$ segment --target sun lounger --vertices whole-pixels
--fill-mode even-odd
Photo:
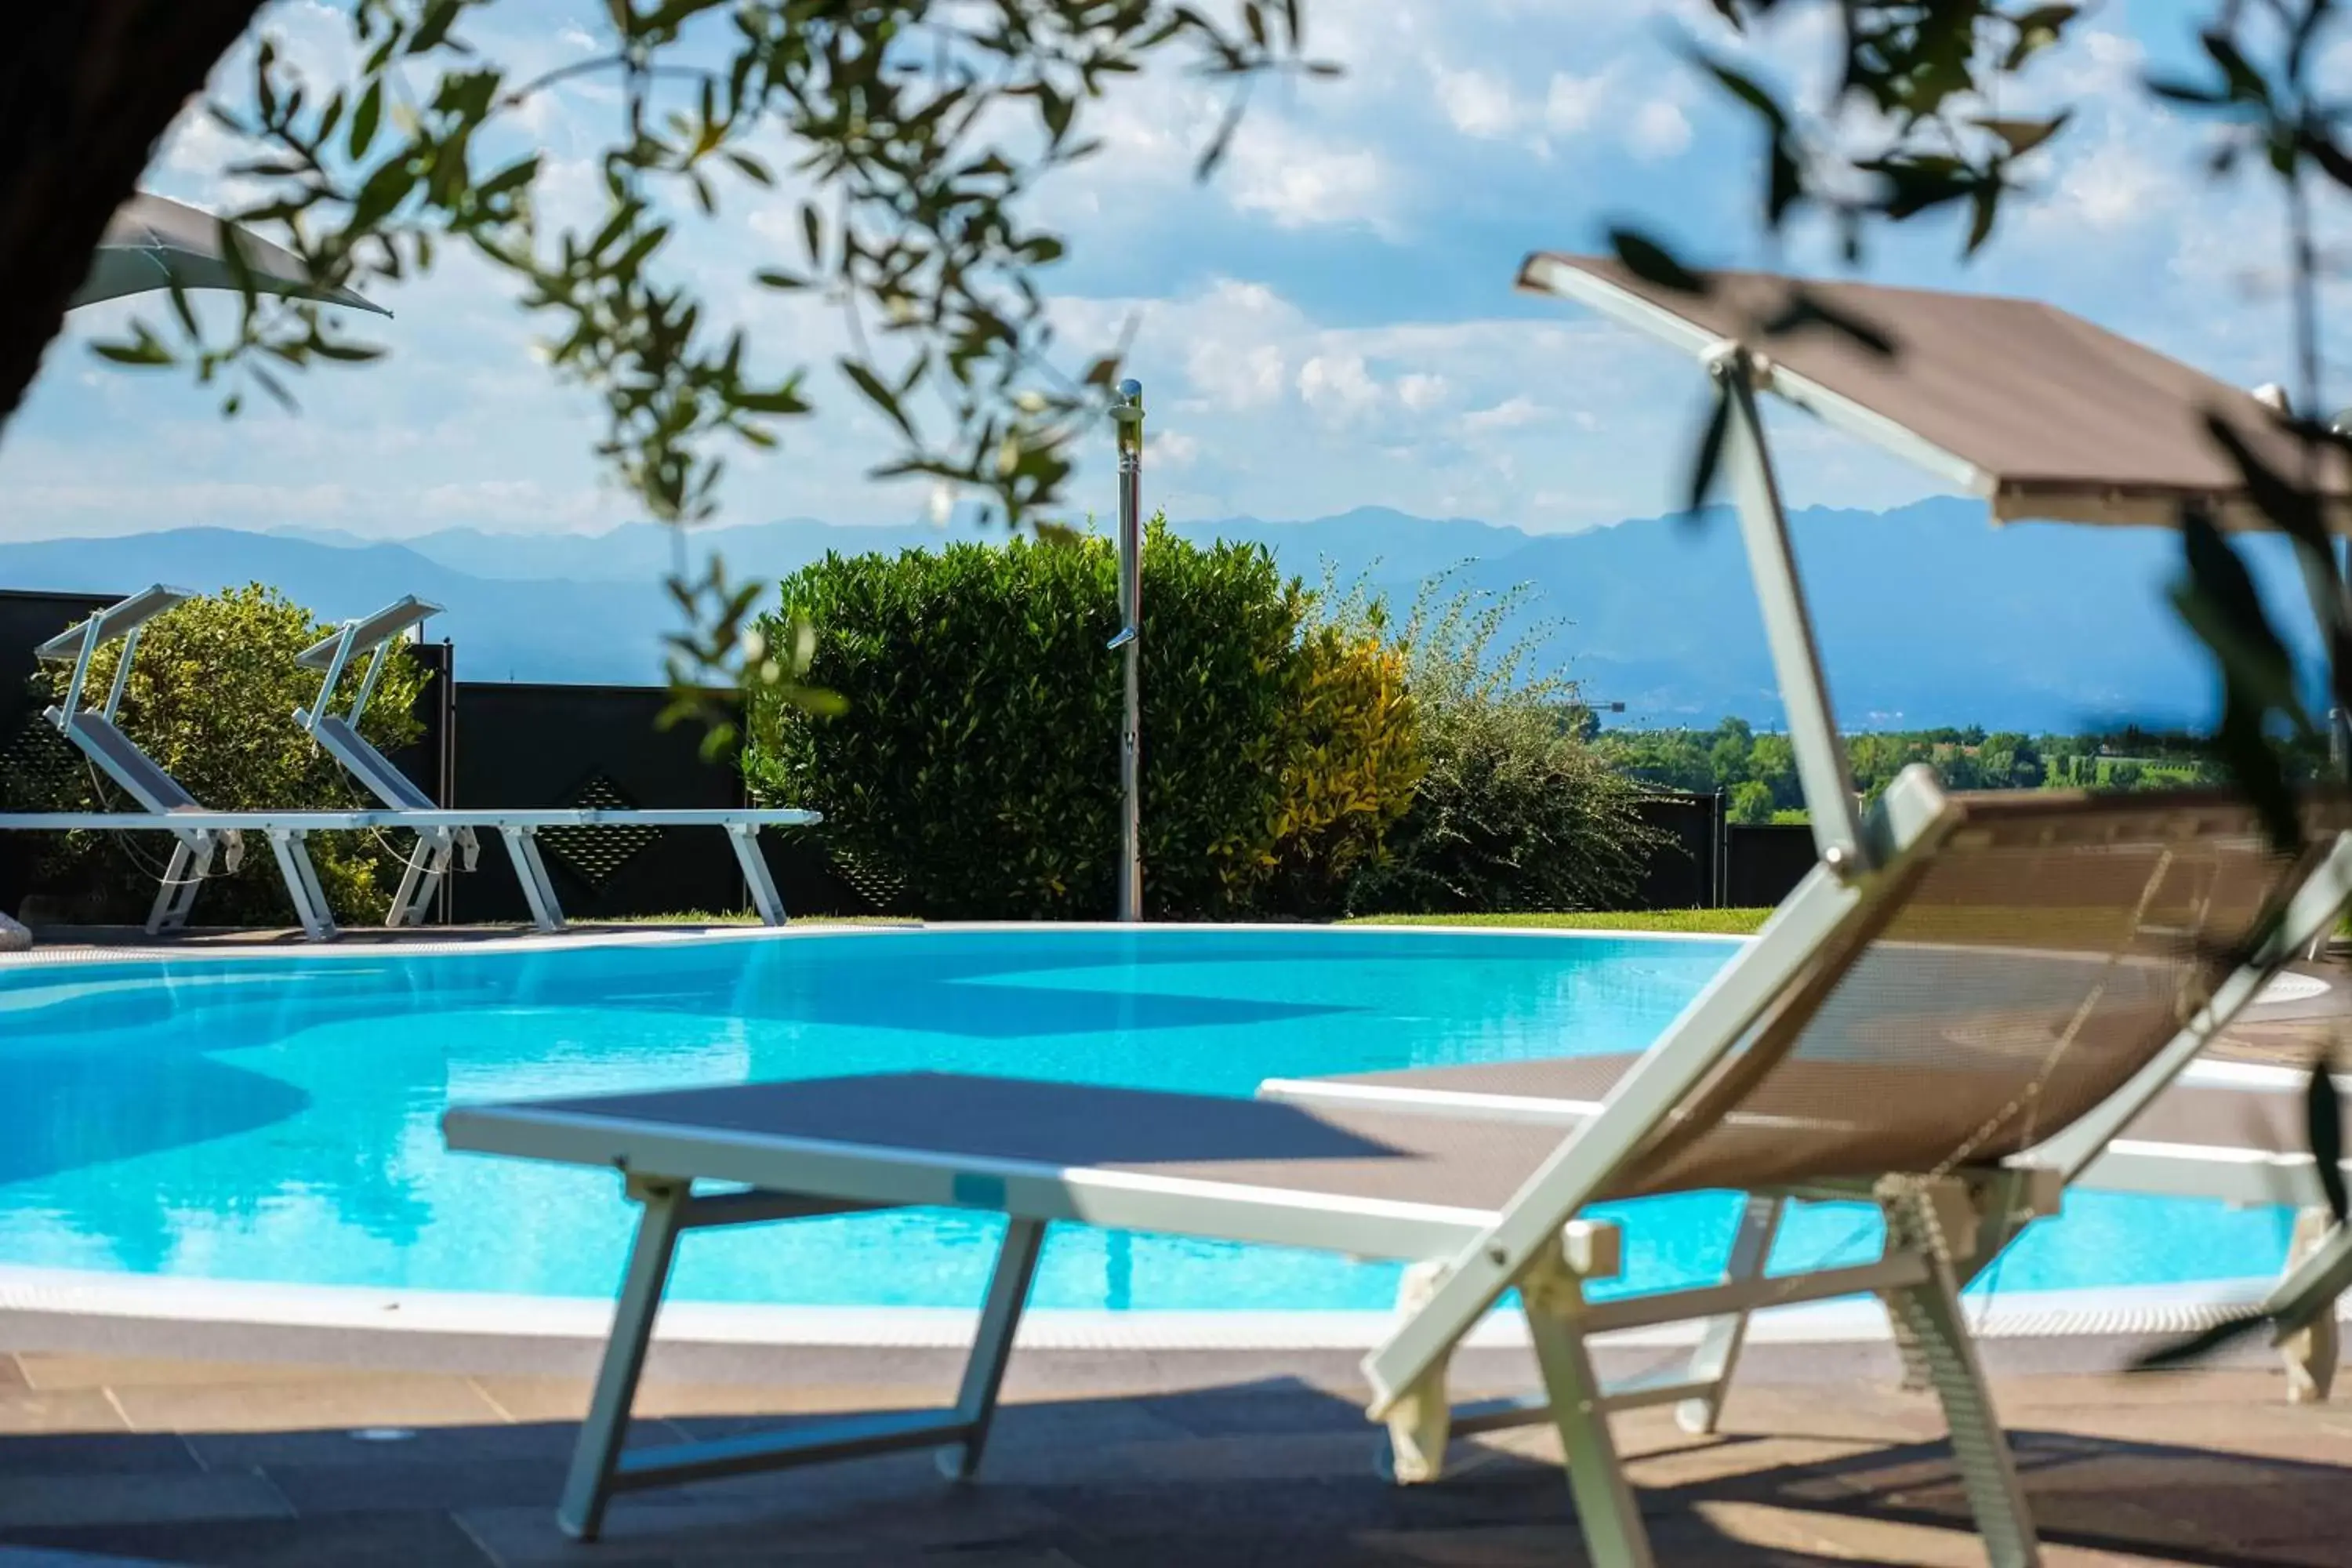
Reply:
[[[2352,886],[2352,850],[2285,861],[2268,853],[2249,809],[2212,798],[2105,801],[2052,794],[1952,797],[1918,769],[1891,791],[1866,834],[1875,874],[1849,879],[1819,869],[1580,1124],[1201,1097],[937,1073],[770,1083],[450,1110],[444,1124],[451,1147],[619,1170],[644,1210],[607,1355],[562,1504],[566,1528],[593,1536],[614,1490],[906,1447],[940,1447],[955,1474],[976,1466],[1045,1226],[1060,1221],[1305,1247],[1414,1263],[1422,1294],[1365,1369],[1400,1458],[1432,1465],[1452,1421],[1443,1381],[1451,1349],[1507,1289],[1519,1291],[1594,1561],[1647,1563],[1646,1537],[1608,1433],[1610,1411],[1713,1395],[1721,1380],[1696,1372],[1613,1389],[1596,1382],[1587,1342],[1593,1334],[1874,1290],[1886,1297],[1941,1394],[1978,1520],[2000,1563],[2032,1562],[2032,1531],[1956,1297],[1962,1270],[2057,1196],[2059,1173],[2025,1159],[2179,1050],[2182,1029],[2234,1010],[2294,949],[2281,931],[2243,967],[2231,955],[2289,890],[2310,881],[2297,918]],[[622,1451],[627,1412],[677,1237],[686,1229],[932,1204],[1003,1214],[1011,1223],[954,1407],[698,1446]],[[1595,1303],[1583,1288],[1615,1272],[1617,1227],[1583,1215],[1597,1201],[1726,1187],[1772,1197],[1833,1196],[1877,1202],[1888,1214],[1887,1247],[1876,1262]],[[1948,1039],[1955,1017],[2002,1026],[1957,1051]],[[2060,886],[2068,904],[2037,921],[2032,902]],[[1963,998],[1921,1006],[1923,982]]]
[[[46,710],[44,717],[148,813],[169,817],[199,809],[192,795],[114,725],[134,653],[148,622],[192,596],[188,592],[158,584],[93,615],[37,647],[37,658],[45,662],[74,662],[64,700]],[[145,923],[150,932],[181,928],[217,853],[232,873],[242,860],[242,829],[194,826],[173,820],[163,828],[174,837],[174,847]],[[317,885],[306,849],[298,840],[286,844],[271,839],[298,912]],[[94,712],[81,706],[92,661],[99,649],[118,637],[124,643],[104,705]]]
[[[367,616],[349,621],[298,657],[302,668],[321,671],[321,694],[309,710],[297,710],[294,718],[330,755],[389,808],[404,813],[432,812],[436,805],[359,732],[358,725],[393,648],[441,607],[408,595]],[[755,909],[766,924],[780,925],[787,919],[783,902],[756,840],[761,826],[816,824],[823,818],[812,811],[719,807],[688,816],[665,810],[598,810],[593,821],[614,826],[718,826],[726,831]],[[499,827],[534,921],[545,931],[561,928],[562,908],[536,844],[532,812],[480,815],[473,821]],[[395,899],[391,924],[415,920],[458,851],[470,869],[475,851],[471,829],[460,827],[421,841]],[[346,713],[330,711],[333,694],[352,661],[366,658],[366,671]]]
[[[2148,1100],[2148,1083],[2126,1085],[2111,1116],[2142,1106],[2113,1140],[2066,1140],[2019,1157],[2086,1190],[2210,1199],[2238,1205],[2286,1205],[2301,1210],[2285,1275],[2263,1304],[2265,1310],[2301,1306],[2308,1327],[2286,1346],[2291,1401],[2325,1400],[2337,1360],[2333,1310],[2346,1281],[2309,1266],[2326,1240],[2327,1219],[2307,1144],[2302,1074],[2274,1071],[2253,1075],[2205,1072],[2195,1062]],[[1614,1086],[1642,1059],[1636,1054],[1533,1058],[1263,1082],[1260,1098],[1317,1109],[1500,1120],[1570,1130],[1591,1121]],[[1715,1430],[1749,1324],[1744,1310],[1711,1323],[1689,1359],[1688,1379],[1707,1390],[1679,1402],[1676,1418],[1694,1434]],[[1725,1284],[1760,1279],[1787,1205],[1780,1196],[1763,1194],[1745,1205],[1729,1252]],[[1541,1401],[1519,1398],[1456,1408],[1454,1429],[1460,1435],[1538,1423],[1547,1417]],[[1899,1068],[1828,1068],[1897,1104],[1918,1092],[1916,1081]],[[1393,1468],[1401,1481],[1433,1480],[1442,1453]],[[1958,1272],[1962,1286],[1994,1261],[1988,1249]],[[2200,1042],[2226,1021],[2209,1016],[2198,1030]],[[1409,1279],[1400,1300],[1412,1300],[1419,1284]]]
[[[311,832],[411,830],[420,841],[392,906],[391,924],[414,923],[429,892],[424,869],[437,877],[447,870],[449,848],[469,845],[475,828],[494,828],[505,841],[538,929],[561,930],[563,917],[535,839],[543,828],[629,826],[658,827],[719,826],[731,835],[763,920],[782,924],[785,912],[752,838],[761,826],[803,826],[822,821],[817,813],[783,809],[689,808],[614,812],[588,807],[465,811],[438,809],[351,726],[373,692],[383,658],[381,647],[350,715],[341,723],[322,715],[319,725],[362,761],[352,771],[401,798],[375,811],[208,810],[114,723],[134,652],[147,622],[194,595],[159,584],[109,607],[39,647],[41,659],[75,662],[64,698],[45,717],[144,809],[138,812],[0,813],[0,830],[167,833],[176,845],[146,923],[150,932],[181,928],[217,853],[226,871],[236,870],[246,833],[259,833],[269,842],[299,926],[312,941],[331,938],[338,930],[307,847]],[[118,637],[123,643],[106,702],[95,712],[81,706],[92,661],[99,649]],[[346,658],[329,675],[319,709],[340,679]]]

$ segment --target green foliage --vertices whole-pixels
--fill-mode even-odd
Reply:
[[[1651,931],[1745,936],[1757,932],[1774,910],[1757,909],[1688,909],[1647,910],[1398,915],[1362,916],[1343,923],[1370,925],[1510,929]]]
[[[2032,736],[1972,729],[1944,728],[1907,731],[1870,731],[1846,736],[1850,770],[1865,802],[1874,801],[1906,766],[1926,762],[1954,789],[1981,790],[2043,787],[2124,791],[2218,783],[2226,776],[2224,765],[2203,739],[2130,729],[2105,734]],[[1745,721],[1727,718],[1713,730],[1605,731],[1593,744],[1610,764],[1647,784],[1700,794],[1727,793],[1730,820],[1747,824],[1801,818],[1804,804],[1787,736],[1755,732]],[[2309,742],[2286,752],[2290,776],[2306,781],[2324,773],[2327,762],[2323,746]]]
[[[296,667],[295,656],[333,629],[274,589],[258,584],[189,601],[149,623],[136,650],[117,722],[202,804],[216,809],[352,809],[376,805],[302,731],[290,715],[318,699],[318,678]],[[43,834],[37,881],[87,896],[76,918],[123,921],[143,919],[171,851],[163,834]],[[372,833],[326,833],[310,836],[310,851],[331,904],[340,919],[380,922],[406,852]],[[194,909],[203,924],[289,924],[293,914],[268,844],[249,834],[242,868],[230,876],[218,864]],[[429,674],[402,647],[390,658],[360,728],[380,750],[404,746],[422,731],[412,712]],[[0,802],[12,810],[136,810],[105,775],[87,764],[58,789],[42,789],[35,781],[0,778]],[[114,677],[119,641],[94,658],[87,689],[100,702]],[[61,697],[70,668],[52,665],[39,678],[37,710]],[[353,695],[363,672],[350,670],[340,695]]]
[[[546,330],[541,347],[554,374],[600,399],[606,417],[594,454],[656,520],[684,523],[710,515],[729,447],[767,447],[820,401],[807,365],[773,365],[717,306],[731,290],[695,277],[692,231],[731,200],[787,214],[793,237],[742,284],[840,305],[852,315],[853,352],[838,360],[839,390],[887,421],[899,445],[877,474],[929,476],[948,495],[1016,523],[1054,514],[1069,475],[1073,440],[1099,427],[1118,374],[1111,342],[1086,364],[1056,363],[1042,279],[1068,247],[1030,216],[1040,184],[1102,146],[1087,130],[1095,103],[1153,63],[1229,89],[1229,114],[1200,150],[1204,178],[1223,154],[1251,83],[1270,73],[1332,74],[1300,56],[1298,7],[1243,0],[1221,8],[1152,0],[683,0],[593,6],[599,46],[540,75],[524,74],[468,41],[471,24],[497,0],[354,0],[349,69],[306,74],[264,27],[252,76],[213,97],[208,109],[243,156],[227,172],[260,195],[233,217],[298,255],[320,286],[354,289],[427,271],[454,247],[503,274]],[[381,350],[341,336],[316,305],[247,290],[233,331],[201,321],[179,296],[165,336],[142,322],[100,353],[131,364],[191,363],[234,413],[252,389],[289,404],[288,368],[375,358]],[[534,121],[559,85],[586,78],[614,100],[609,140],[572,151],[597,172],[579,213],[557,212]],[[697,677],[742,674],[724,589],[702,595],[683,645]]]
[[[1100,538],[827,558],[790,577],[761,632],[769,647],[803,644],[802,679],[839,696],[838,712],[820,715],[755,688],[743,766],[756,797],[822,809],[833,852],[871,877],[904,884],[909,910],[934,918],[1106,918],[1113,907],[1118,844],[1121,660],[1104,647],[1116,627],[1116,550]],[[1257,910],[1278,882],[1299,902],[1333,901],[1333,883],[1371,853],[1410,779],[1410,725],[1387,649],[1309,623],[1313,599],[1257,546],[1190,544],[1154,520],[1147,533],[1142,656],[1145,906],[1155,918],[1228,916]]]
[[[1638,816],[1641,786],[1609,767],[1570,721],[1571,689],[1563,681],[1521,679],[1520,662],[1537,631],[1499,647],[1496,639],[1520,595],[1460,592],[1444,599],[1442,577],[1424,592],[1403,632],[1425,771],[1384,857],[1366,866],[1350,889],[1350,909],[1357,913],[1601,909],[1626,901],[1658,837]]]

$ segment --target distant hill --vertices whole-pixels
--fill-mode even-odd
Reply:
[[[2200,722],[2212,708],[2211,677],[2161,595],[2178,568],[2179,542],[2162,531],[1990,526],[1979,503],[1945,498],[1884,513],[1812,509],[1791,518],[1842,715],[1853,727],[1972,723],[2041,730],[2136,721]],[[406,592],[447,606],[431,630],[456,640],[460,675],[476,679],[645,682],[658,679],[660,637],[676,621],[660,580],[683,551],[689,567],[715,549],[736,574],[774,578],[827,552],[929,547],[950,536],[927,528],[860,528],[797,520],[676,535],[655,524],[630,525],[596,537],[515,535],[452,529],[390,545],[335,535],[188,529],[131,536],[0,544],[0,587],[126,591],[160,580],[199,590],[257,579],[275,584],[327,616],[354,616]],[[1299,523],[1241,518],[1180,523],[1185,534],[1264,542],[1291,573],[1370,582],[1402,602],[1448,567],[1456,584],[1496,590],[1532,585],[1518,627],[1535,637],[1533,667],[1575,677],[1593,700],[1624,701],[1631,723],[1711,722],[1727,713],[1775,723],[1779,708],[1738,532],[1729,517],[1640,521],[1566,535],[1370,508]],[[2266,549],[2258,563],[2274,604],[2297,606],[2288,558]]]

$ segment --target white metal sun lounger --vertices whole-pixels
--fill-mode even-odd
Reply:
[[[2182,500],[2199,498],[2235,527],[2258,523],[2238,476],[2203,432],[2207,414],[2228,417],[2258,450],[2279,437],[2257,400],[2081,321],[2031,303],[1839,284],[1804,286],[1897,341],[1894,360],[1864,352],[1832,331],[1763,334],[1759,325],[1785,312],[1789,280],[1754,274],[1720,274],[1704,297],[1661,289],[1607,261],[1547,253],[1528,259],[1521,287],[1574,300],[1698,360],[1730,396],[1724,452],[1824,866],[1852,852],[1852,788],[1788,538],[1756,395],[1766,391],[1989,500],[1995,515],[2101,523],[2171,521]],[[2290,1398],[2326,1397],[2338,1354],[2334,1303],[2352,1283],[2352,1237],[2334,1227],[2303,1139],[2300,1097],[2277,1087],[2229,1089],[2175,1081],[2212,1033],[2186,1033],[2162,1062],[2032,1158],[2066,1182],[2090,1188],[2301,1207],[2286,1273],[2259,1309],[2299,1329],[2286,1340]],[[1261,1094],[1292,1103],[1522,1119],[1565,1126],[1592,1116],[1630,1058],[1584,1058],[1265,1083]],[[1780,1200],[1759,1194],[1747,1205],[1730,1256],[1732,1279],[1760,1275],[1782,1212]],[[1691,1365],[1727,1379],[1747,1327],[1744,1313],[1712,1324]],[[2323,882],[2299,913],[2305,942],[2324,940],[2338,906]],[[1528,1420],[1523,1401],[1464,1413],[1465,1430]],[[1692,1430],[1712,1429],[1720,1395],[1688,1401],[1678,1414]],[[1425,1479],[1442,1455],[1402,1456],[1404,1479]]]
[[[1887,1299],[1942,1398],[1976,1517],[2000,1564],[2035,1562],[2032,1528],[1956,1295],[1963,1272],[2056,1199],[2062,1174],[2032,1158],[2061,1130],[2085,1125],[2141,1075],[2166,1071],[2286,961],[2304,925],[2352,888],[2352,848],[2284,861],[2269,853],[2250,809],[2213,798],[2111,800],[2050,795],[1948,796],[1924,768],[1899,780],[1862,835],[1872,873],[1846,878],[1818,868],[1580,1124],[1294,1104],[938,1074],[878,1075],[451,1110],[444,1122],[452,1147],[618,1170],[645,1209],[606,1358],[562,1507],[566,1528],[593,1536],[614,1490],[908,1447],[936,1447],[955,1475],[976,1466],[1045,1226],[1064,1222],[1307,1247],[1415,1264],[1420,1291],[1365,1371],[1400,1460],[1434,1465],[1452,1421],[1444,1376],[1453,1348],[1507,1289],[1517,1289],[1545,1381],[1543,1408],[1562,1432],[1578,1513],[1596,1563],[1647,1564],[1646,1536],[1608,1432],[1612,1411],[1718,1395],[1727,1363],[1611,1387],[1596,1380],[1587,1341],[1618,1328],[1730,1318],[1754,1309],[1875,1291]],[[678,1235],[688,1229],[934,1204],[1008,1215],[1011,1222],[956,1405],[688,1447],[623,1451],[621,1437]],[[1722,1186],[1768,1196],[1873,1200],[1888,1213],[1888,1244],[1878,1261],[1595,1303],[1584,1287],[1616,1271],[1617,1226],[1584,1215],[1591,1203]],[[1953,1019],[2058,1019],[2058,1037],[1985,1033],[1951,1039]],[[2294,888],[2290,917],[2249,963],[2225,956]],[[2026,900],[2057,882],[2074,907],[2035,922]],[[1989,911],[2005,926],[2000,946],[1963,936]],[[2192,919],[2213,941],[2190,948],[2168,933]],[[1960,1005],[1918,1007],[1923,981]]]
[[[664,827],[711,825],[725,829],[753,904],[764,923],[779,926],[787,919],[783,902],[756,841],[761,826],[810,826],[823,821],[820,814],[802,809],[714,808],[704,810],[626,809],[552,815],[530,811],[467,813],[465,826],[421,827],[418,854],[411,859],[394,902],[390,924],[414,923],[460,850],[469,869],[476,851],[471,824],[499,828],[535,922],[544,931],[561,928],[563,914],[534,837],[541,826],[608,826]],[[441,607],[411,595],[342,626],[297,658],[302,668],[321,671],[320,695],[309,710],[297,710],[293,717],[316,742],[373,795],[415,825],[437,809],[432,800],[360,733],[358,726],[393,648]],[[345,713],[330,711],[333,694],[354,659],[366,658],[366,671]]]
[[[2158,1069],[2128,1082],[2107,1106],[2020,1160],[2050,1171],[2068,1187],[2159,1196],[2204,1198],[2242,1206],[2289,1206],[2300,1210],[2285,1273],[2259,1308],[2305,1321],[2285,1344],[2291,1401],[2325,1400],[2333,1383],[2338,1348],[2333,1308],[2346,1283],[2336,1271],[2311,1266],[2322,1255],[2330,1222],[2305,1137],[2303,1075],[2276,1070],[2239,1073],[2202,1070],[2193,1057],[2228,1020],[2216,1011],[2183,1035]],[[1614,1054],[1524,1059],[1310,1079],[1270,1079],[1258,1088],[1263,1099],[1316,1108],[1515,1121],[1569,1131],[1597,1116],[1612,1087],[1642,1059],[1636,1055]],[[1694,1434],[1714,1431],[1749,1325],[1744,1310],[1713,1323],[1689,1359],[1688,1380],[1707,1389],[1679,1403],[1676,1418]],[[1760,1279],[1787,1207],[1781,1196],[1763,1194],[1745,1205],[1730,1250],[1725,1284]],[[1456,1408],[1453,1430],[1465,1434],[1542,1422],[1549,1413],[1540,1399],[1505,1399]],[[2339,884],[2334,879],[2314,882],[2294,923],[2306,937],[2334,923],[2326,907]],[[1402,1481],[1434,1480],[1442,1452],[1392,1458],[1392,1473]],[[1956,1272],[1963,1286],[1994,1261],[1989,1250]],[[1408,1279],[1400,1300],[1414,1300],[1421,1283]],[[2342,851],[2338,862],[2352,869],[2352,851]],[[2168,1082],[2163,1067],[2181,1068]]]
[[[44,716],[145,809],[141,812],[0,813],[0,830],[162,832],[175,839],[175,848],[146,924],[151,932],[181,928],[217,852],[234,871],[246,833],[260,832],[272,847],[299,924],[313,941],[331,938],[337,928],[308,850],[308,835],[324,831],[409,829],[418,834],[421,847],[454,843],[476,827],[494,828],[505,838],[539,930],[560,930],[562,918],[534,837],[541,829],[627,825],[663,827],[720,826],[740,840],[762,826],[803,826],[822,820],[809,811],[694,808],[614,813],[598,808],[547,808],[504,811],[442,811],[416,791],[423,806],[357,811],[205,809],[114,723],[136,647],[147,622],[194,595],[160,584],[109,607],[39,647],[41,659],[75,661],[65,698]],[[82,708],[91,662],[99,649],[118,637],[123,641],[107,700],[96,712]],[[393,907],[393,924],[414,920],[424,900],[413,879],[423,854],[413,859]],[[750,858],[761,874],[753,886],[764,920],[780,924],[784,911],[753,846]],[[353,731],[350,738],[396,778],[398,771]],[[372,695],[373,670],[363,685]]]
[[[97,613],[37,647],[36,658],[46,662],[72,661],[73,668],[63,700],[44,711],[47,720],[173,836],[174,847],[145,924],[150,932],[180,928],[218,854],[233,872],[242,857],[242,830],[269,828],[268,818],[229,824],[197,824],[181,816],[200,809],[194,797],[117,727],[114,721],[126,688],[133,654],[148,622],[193,595],[159,584]],[[269,839],[299,914],[317,892],[315,871],[300,841],[274,836]],[[95,711],[81,707],[92,662],[99,649],[118,637],[124,642],[105,701]],[[59,826],[41,813],[0,816],[0,826]]]

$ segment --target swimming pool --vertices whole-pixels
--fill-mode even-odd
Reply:
[[[1738,947],[1727,939],[1381,929],[1152,927],[828,931],[433,952],[370,951],[0,967],[0,1264],[197,1279],[606,1298],[618,1278],[634,1214],[612,1175],[446,1152],[436,1121],[451,1102],[930,1068],[1248,1095],[1262,1079],[1643,1047]],[[996,1223],[951,1212],[906,1211],[693,1236],[682,1248],[672,1300],[836,1307],[971,1307],[993,1255]],[[1324,1256],[1071,1227],[1051,1235],[1036,1284],[1036,1305],[1114,1311],[1385,1309],[1397,1271]],[[2083,1193],[2022,1239],[1979,1286],[2012,1292],[2244,1279],[2278,1269],[2291,1226],[2285,1211]],[[1738,1200],[1698,1194],[1627,1205],[1625,1290],[1695,1281],[1719,1272]],[[1807,1205],[1782,1227],[1776,1268],[1862,1259],[1878,1246],[1875,1215],[1856,1205]]]

